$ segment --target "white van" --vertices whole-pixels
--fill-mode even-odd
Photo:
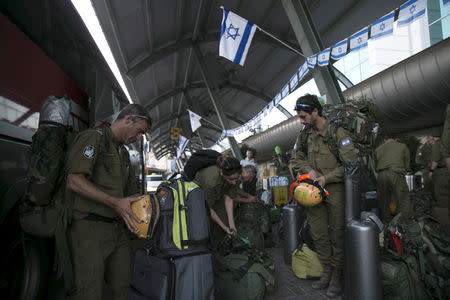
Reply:
[[[159,185],[164,179],[163,179],[162,175],[156,174],[152,175],[147,175],[146,178],[146,188],[147,192],[156,192],[157,188]]]

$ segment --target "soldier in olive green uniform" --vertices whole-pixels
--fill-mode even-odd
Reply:
[[[302,140],[298,138],[290,164],[295,173],[308,173],[312,179],[316,180],[329,191],[329,197],[318,205],[307,208],[307,219],[311,227],[311,234],[320,260],[324,268],[324,272],[320,280],[312,283],[313,289],[323,289],[328,287],[327,296],[334,297],[341,293],[342,279],[344,231],[344,177],[343,162],[357,162],[357,151],[347,133],[344,129],[338,127],[336,141],[340,157],[339,161],[331,151],[330,146],[324,142],[330,133],[329,121],[322,116],[322,107],[315,95],[305,95],[297,100],[295,109],[302,123],[310,133],[307,139],[307,153],[301,150],[306,148],[298,143]]]
[[[113,299],[127,299],[130,276],[130,256],[129,237],[125,225],[132,231],[137,230],[133,224],[132,219],[138,220],[131,211],[131,203],[140,199],[137,194],[137,188],[135,180],[130,168],[129,154],[123,145],[133,143],[149,130],[151,122],[144,108],[133,103],[124,108],[109,128],[87,130],[78,134],[68,154],[67,169],[67,188],[73,203],[73,220],[68,229],[68,237],[74,270],[75,290],[69,299],[97,300],[102,299],[103,281],[109,284],[113,292]]]
[[[449,171],[446,166],[446,162],[445,151],[443,143],[442,138],[440,138],[433,144],[431,156],[431,166],[429,176],[433,180],[435,188],[434,189],[434,197],[436,202],[436,206],[442,208],[450,208],[450,193],[449,188],[450,175]],[[450,220],[450,214],[449,217]]]
[[[229,221],[225,204],[228,198],[230,199],[237,196],[237,185],[230,185],[220,174],[220,169],[216,166],[211,166],[197,172],[196,176],[194,180],[205,191],[205,195],[208,205],[214,212],[211,212],[212,215],[215,213],[221,221],[219,221],[213,216],[212,217],[214,222],[211,225],[212,230],[211,231],[213,244],[213,248],[216,248],[217,244],[221,242],[226,234],[232,234],[231,230],[236,230],[234,222]],[[231,216],[229,220],[234,220],[233,216]]]
[[[410,166],[410,153],[408,147],[404,144],[398,142],[392,138],[385,138],[385,142],[375,150],[376,168],[378,173],[377,184],[377,189],[379,200],[381,215],[383,222],[388,223],[392,218],[389,208],[390,201],[394,201],[397,205],[397,212],[401,212],[405,215],[410,213],[411,208],[409,196],[409,192],[406,181],[405,175]]]
[[[224,238],[226,234],[231,235],[236,235],[236,228],[234,220],[234,205],[233,201],[240,202],[252,202],[256,201],[256,197],[252,197],[248,194],[239,190],[238,185],[242,170],[239,160],[229,156],[220,156],[216,165],[211,166],[197,171],[194,181],[204,190],[206,199],[210,209],[212,221],[211,230],[213,249],[216,249],[219,244]]]
[[[433,184],[432,180],[428,177],[428,172],[431,166],[431,152],[432,146],[434,141],[432,136],[427,136],[427,139],[425,143],[419,149],[416,154],[415,161],[418,165],[422,166],[422,171],[424,183],[424,190],[428,192],[433,193]]]

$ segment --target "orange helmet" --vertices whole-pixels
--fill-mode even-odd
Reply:
[[[290,189],[291,197],[297,201],[300,204],[304,206],[313,206],[318,204],[324,199],[326,199],[329,194],[323,187],[319,185],[317,181],[312,180],[308,174],[303,174],[298,177],[297,181],[290,185]]]
[[[142,223],[138,223],[133,218],[133,223],[138,230],[135,234],[140,238],[147,238],[152,237],[155,228],[159,219],[160,211],[159,202],[154,194],[153,194],[143,196],[140,200],[136,201],[131,204],[131,209],[136,217],[142,221]]]

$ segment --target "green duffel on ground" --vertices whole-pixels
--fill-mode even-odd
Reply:
[[[215,293],[216,299],[223,300],[258,300],[263,299],[266,292],[274,289],[275,285],[275,279],[273,275],[273,262],[260,263],[252,259],[257,256],[252,256],[250,252],[241,254],[233,253],[224,257],[216,256],[215,289]],[[268,266],[265,264],[272,264],[272,269]]]

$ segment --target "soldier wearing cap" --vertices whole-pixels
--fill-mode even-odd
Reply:
[[[306,173],[329,191],[330,196],[324,201],[315,206],[307,207],[307,218],[311,228],[311,234],[320,260],[324,268],[324,272],[320,279],[311,283],[314,289],[327,289],[327,297],[335,297],[341,293],[342,289],[343,248],[344,234],[344,177],[343,162],[357,162],[357,152],[347,132],[342,128],[338,128],[336,140],[339,145],[332,145],[337,147],[340,158],[334,156],[327,142],[330,131],[330,122],[322,114],[322,106],[318,100],[317,96],[308,94],[299,98],[296,103],[295,110],[308,135],[306,140],[301,137],[306,132],[301,132],[294,147],[293,156],[290,162],[291,167],[295,173]],[[301,143],[307,142],[307,147]]]
[[[410,213],[411,209],[409,194],[409,190],[407,185],[405,176],[410,167],[410,153],[408,147],[404,144],[397,142],[393,136],[386,135],[384,139],[384,143],[375,149],[376,169],[378,173],[377,184],[377,190],[381,215],[383,222],[388,223],[392,218],[389,207],[392,200],[398,208],[396,212],[400,212],[404,215]]]
[[[74,272],[75,289],[68,299],[102,299],[103,281],[109,284],[113,293],[113,299],[127,299],[130,277],[130,257],[129,234],[125,228],[133,232],[137,230],[132,221],[139,221],[131,209],[131,203],[140,199],[134,175],[130,168],[130,161],[128,152],[124,145],[130,144],[139,140],[150,129],[151,120],[147,112],[142,106],[135,104],[130,104],[121,111],[110,127],[106,127],[102,129],[90,129],[80,132],[75,139],[68,154],[67,167],[67,186],[69,197],[73,199],[73,220],[68,229],[69,246],[72,257]]]

